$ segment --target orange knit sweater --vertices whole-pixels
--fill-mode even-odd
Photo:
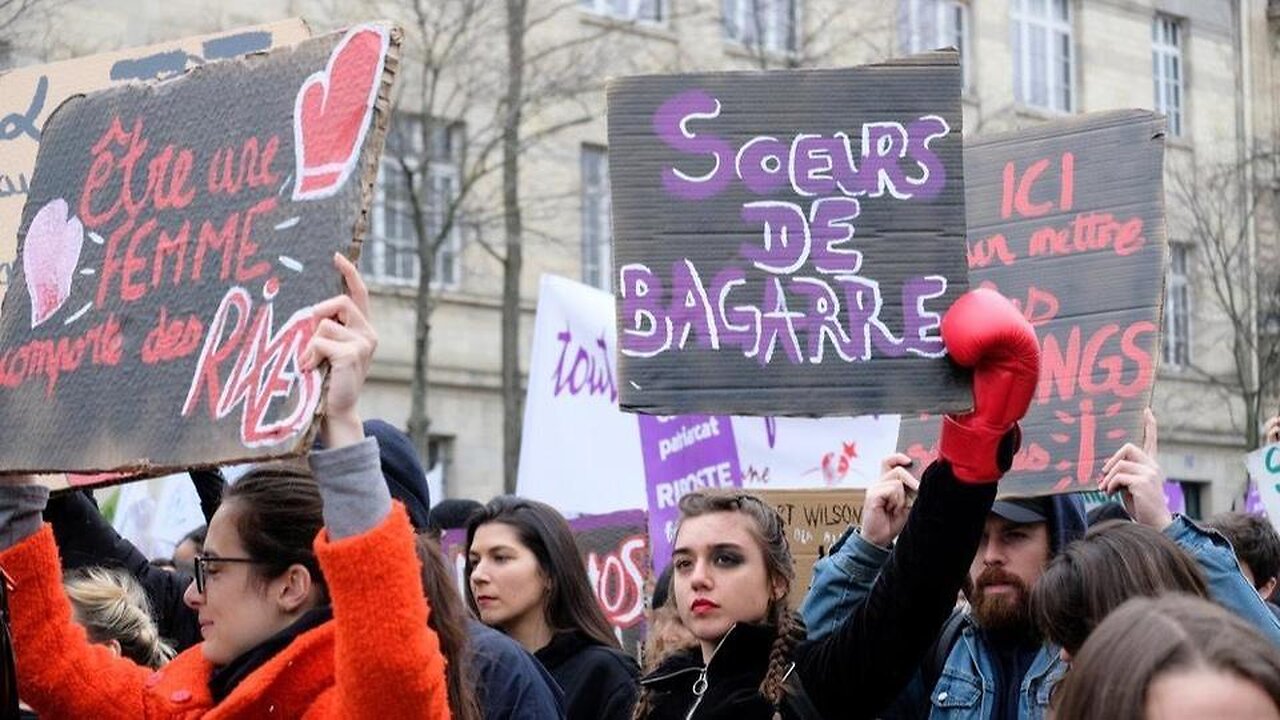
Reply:
[[[449,718],[443,660],[435,633],[426,624],[428,608],[423,596],[410,523],[399,502],[385,521],[367,533],[331,543],[323,530],[314,545],[330,591],[335,619],[297,637],[289,646],[246,678],[225,700],[215,707],[207,684],[213,670],[197,645],[156,673],[113,655],[107,648],[90,644],[83,629],[72,621],[72,608],[63,591],[57,549],[49,526],[0,554],[0,564],[17,583],[10,602],[21,697],[45,720],[65,718],[104,720],[150,718],[217,719],[320,718],[418,718],[445,720]]]

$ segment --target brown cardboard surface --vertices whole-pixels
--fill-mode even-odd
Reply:
[[[624,409],[648,414],[851,415],[872,413],[964,410],[971,405],[967,376],[947,360],[937,324],[953,300],[967,289],[960,97],[961,73],[956,52],[939,52],[857,68],[625,77],[608,85],[610,166],[619,348],[619,401]]]
[[[1126,442],[1142,443],[1142,410],[1149,406],[1160,352],[1166,236],[1163,196],[1164,119],[1149,111],[1133,110],[1096,113],[1048,122],[1026,130],[969,140],[965,150],[970,278],[974,286],[993,286],[1019,305],[1036,330],[1043,351],[1039,390],[1023,423],[1023,447],[1000,484],[1001,496],[1028,496],[1095,489],[1102,464]],[[899,445],[923,467],[935,453],[938,420],[903,417]]]
[[[129,82],[169,79],[203,64],[295,43],[311,36],[306,24],[299,18],[242,28],[227,32],[186,38],[166,43],[99,54],[43,65],[18,68],[0,74],[0,297],[17,269],[12,264],[17,252],[17,238],[22,210],[35,166],[41,131],[52,112],[67,98]]]
[[[401,33],[388,25],[367,25],[245,58],[207,64],[169,82],[123,86],[69,99],[46,122],[19,230],[19,254],[0,318],[0,426],[6,427],[6,442],[0,445],[0,470],[14,472],[158,472],[297,454],[309,446],[312,420],[321,403],[323,376],[298,369],[298,357],[314,329],[309,307],[342,291],[332,254],[358,255],[389,111]]]
[[[757,495],[776,508],[782,517],[795,566],[796,576],[790,595],[791,606],[798,609],[809,587],[814,564],[828,553],[831,546],[850,525],[859,525],[866,491],[862,489],[835,488],[808,490],[751,490]]]

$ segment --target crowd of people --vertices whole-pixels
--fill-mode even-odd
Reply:
[[[782,518],[749,491],[705,490],[683,496],[669,568],[655,580],[643,658],[626,655],[597,601],[567,522],[554,507],[522,497],[431,503],[422,466],[408,438],[386,422],[362,420],[355,408],[378,340],[368,320],[368,294],[354,265],[337,256],[348,292],[316,305],[317,329],[302,358],[306,367],[329,366],[328,390],[316,447],[302,460],[261,464],[230,485],[216,472],[192,473],[208,524],[180,542],[171,562],[151,562],[112,529],[87,493],[57,495],[26,477],[0,481],[0,614],[5,718],[342,718],[812,720],[839,718],[1280,718],[1280,609],[1268,602],[1280,576],[1280,538],[1267,520],[1233,512],[1202,523],[1169,512],[1164,495],[1155,417],[1148,412],[1144,442],[1124,446],[1105,465],[1097,487],[1118,501],[1088,513],[1077,495],[996,500],[998,485],[1022,442],[1019,427],[1039,380],[1039,349],[1033,329],[1014,306],[992,290],[974,290],[955,302],[940,327],[952,360],[973,374],[974,410],[943,418],[937,461],[920,470],[903,454],[886,458],[860,518],[817,564],[800,608],[789,605],[796,574]],[[465,580],[460,593],[440,546],[441,528],[464,528]],[[1280,441],[1280,417],[1266,426],[1266,441]]]

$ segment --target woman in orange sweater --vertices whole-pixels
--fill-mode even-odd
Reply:
[[[48,492],[41,486],[9,480],[0,485],[0,566],[15,580],[10,602],[20,695],[46,720],[61,718],[127,719],[142,718],[422,718],[448,720],[443,660],[435,634],[429,628],[411,527],[403,507],[393,503],[381,475],[377,440],[365,437],[355,406],[377,338],[367,319],[368,294],[355,267],[343,257],[335,260],[350,292],[315,305],[316,332],[302,358],[303,370],[329,363],[329,386],[321,432],[327,450],[311,453],[306,466],[269,465],[250,474],[231,489],[210,523],[204,554],[196,560],[196,577],[185,599],[198,612],[203,643],[179,655],[164,669],[153,672],[89,643],[84,630],[73,622],[70,605],[62,589],[57,550],[50,528],[39,523]]]

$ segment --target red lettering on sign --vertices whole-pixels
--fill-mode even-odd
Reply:
[[[601,556],[594,552],[588,553],[586,560],[588,576],[600,605],[612,625],[623,629],[631,627],[644,620],[644,571],[648,550],[647,538],[643,535],[634,535],[623,540],[616,549]]]
[[[271,165],[278,151],[279,136],[271,136],[262,148],[257,137],[249,137],[238,150],[235,146],[226,146],[215,150],[208,169],[207,188],[211,194],[235,195],[245,188],[273,187],[279,180],[279,176],[271,171]]]
[[[274,306],[268,301],[253,314],[250,294],[239,286],[228,291],[209,325],[181,415],[188,416],[198,408],[202,399],[207,400],[207,411],[212,419],[220,420],[242,405],[241,440],[248,448],[276,444],[305,429],[319,401],[321,375],[318,371],[303,372],[298,359],[315,329],[310,307],[299,311],[273,332]],[[281,419],[272,422],[268,417],[276,399],[286,400],[292,396],[297,396],[293,408],[280,410]],[[235,360],[231,369],[224,374],[221,366],[234,356]],[[235,312],[234,324],[229,316]]]
[[[155,327],[149,332],[144,341],[141,352],[142,362],[149,365],[173,360],[189,356],[199,346],[203,331],[203,324],[197,316],[191,315],[184,320],[179,318],[169,322],[167,308],[162,307]]]
[[[1047,215],[1055,210],[1054,202],[1048,199],[1037,202],[1031,201],[1031,194],[1037,182],[1050,166],[1050,160],[1046,158],[1034,161],[1019,175],[1013,162],[1005,163],[1002,176],[1001,218],[1008,221],[1015,213],[1020,217],[1030,219]],[[1069,212],[1074,202],[1074,155],[1067,151],[1059,158],[1058,193],[1057,211]]]
[[[970,269],[987,267],[995,260],[999,260],[1001,264],[1005,266],[1012,265],[1016,259],[1016,255],[1010,251],[1006,238],[1003,234],[997,234],[987,238],[977,241],[968,248],[968,265]]]
[[[44,376],[46,383],[46,397],[52,397],[58,381],[62,375],[76,371],[85,361],[87,352],[89,364],[97,366],[116,366],[121,360],[123,345],[119,322],[112,313],[102,322],[80,336],[35,340],[8,352],[0,353],[0,386],[14,388],[28,380]]]

